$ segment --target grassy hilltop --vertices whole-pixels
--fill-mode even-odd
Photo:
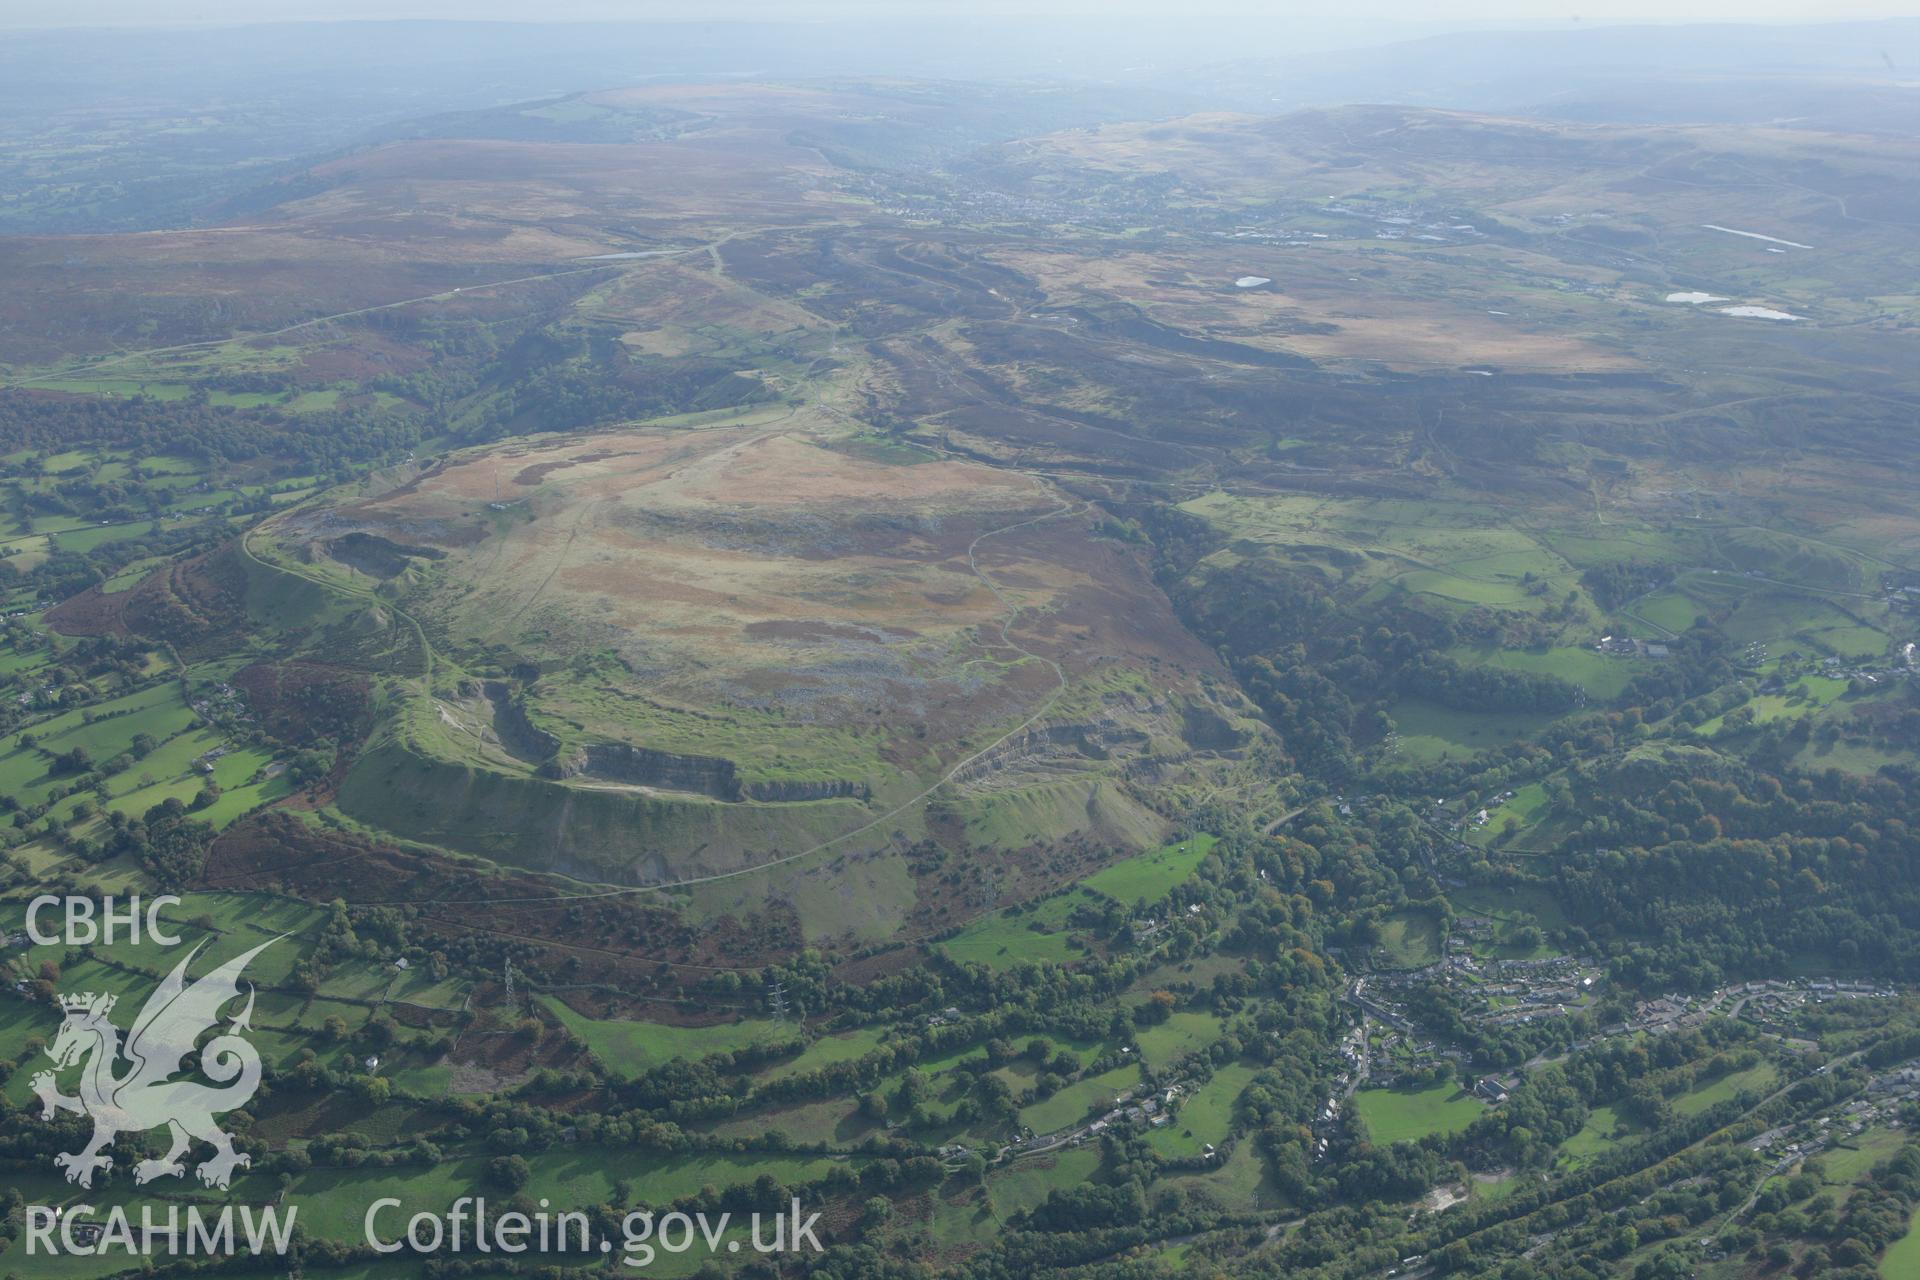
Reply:
[[[1098,536],[1086,508],[1036,478],[922,451],[879,450],[829,422],[784,419],[604,435],[578,434],[446,455],[384,492],[300,508],[254,534],[248,551],[261,563],[364,600],[367,626],[417,628],[433,659],[425,678],[392,683],[381,724],[340,788],[342,812],[376,828],[525,865],[614,880],[693,881],[831,847],[863,852],[927,829],[920,802],[936,791],[980,844],[1010,848],[1082,834],[1128,846],[1155,840],[1166,822],[1124,784],[1127,768],[1190,755],[1189,721],[1233,748],[1259,732],[1222,688],[1219,661],[1185,635],[1127,542]],[[1027,808],[1022,824],[994,820],[994,803],[1018,804],[1033,790],[1082,799]]]

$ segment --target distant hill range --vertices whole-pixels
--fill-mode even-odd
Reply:
[[[951,117],[941,129],[916,124],[909,146],[878,109],[867,137],[838,137],[839,159],[898,170],[945,163],[970,148],[1079,124],[1167,117],[1227,109],[1270,115],[1301,107],[1378,103],[1621,124],[1762,124],[1883,135],[1920,131],[1920,19],[1798,26],[1718,25],[1603,27],[1586,30],[1460,32],[1361,48],[1370,32],[1334,14],[1307,19],[1074,22],[1042,19],[992,22],[514,24],[476,22],[274,23],[222,28],[11,30],[0,43],[0,180],[11,196],[0,208],[0,234],[94,232],[202,225],[252,217],[263,183],[273,188],[339,150],[410,136],[513,136],[532,141],[612,141],[671,132],[671,120],[578,120],[528,114],[525,103],[622,85],[779,78],[820,82],[879,75],[939,82]],[[1219,50],[1261,50],[1261,56],[1220,63]]]
[[[1920,18],[1877,22],[1794,26],[1727,25],[1627,26],[1568,31],[1458,33],[1344,52],[1245,59],[1217,66],[1207,91],[1246,109],[1267,113],[1299,107],[1375,102],[1530,115],[1586,122],[1771,124],[1853,132],[1911,134],[1920,129]]]

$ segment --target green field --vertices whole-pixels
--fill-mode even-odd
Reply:
[[[144,936],[139,944],[122,941],[94,947],[92,957],[68,962],[66,946],[30,946],[7,954],[12,957],[7,973],[33,975],[44,962],[59,967],[61,991],[104,990],[120,996],[131,1018],[190,947],[201,946],[189,973],[198,975],[260,944],[269,944],[249,966],[248,976],[263,989],[257,1014],[262,1051],[288,1057],[317,1044],[315,1036],[328,1013],[345,1010],[319,1002],[292,999],[264,990],[285,982],[297,963],[309,954],[327,917],[325,911],[292,900],[260,894],[192,892],[160,914],[168,931],[181,939],[181,948],[164,947]],[[9,991],[0,991],[0,1057],[17,1060],[30,1037],[49,1038],[56,1027],[45,1007],[24,1003]],[[23,930],[26,898],[0,901],[0,927],[15,935]],[[17,1103],[29,1097],[29,1072],[20,1071],[6,1081],[5,1096]],[[42,929],[54,925],[42,916]]]
[[[1141,1029],[1136,1036],[1140,1053],[1149,1068],[1157,1072],[1168,1068],[1186,1054],[1206,1046],[1221,1035],[1221,1022],[1216,1015],[1197,1011],[1175,1011],[1162,1023]]]
[[[101,591],[105,594],[117,594],[130,590],[142,580],[155,568],[166,561],[160,557],[149,557],[134,562],[121,570],[101,585]]]
[[[1085,895],[1076,889],[1019,907],[993,912],[976,920],[937,946],[956,962],[981,964],[997,968],[1032,961],[1062,963],[1078,954],[1071,940],[1069,917],[1077,907],[1093,905]]]
[[[1441,923],[1439,915],[1424,911],[1407,911],[1392,915],[1383,922],[1376,951],[1376,960],[1382,967],[1400,969],[1420,968],[1437,962],[1441,955],[1442,942]]]
[[[580,1037],[610,1071],[630,1078],[676,1058],[692,1060],[720,1052],[730,1052],[751,1046],[783,1043],[795,1039],[795,1029],[769,1019],[754,1019],[696,1027],[684,1027],[658,1023],[598,1020],[581,1015],[557,999],[545,996],[541,1002],[573,1034]]]
[[[0,679],[10,678],[43,667],[53,659],[54,655],[50,649],[41,648],[22,650],[8,646],[0,649]]]
[[[1605,702],[1617,698],[1646,665],[1631,658],[1601,654],[1590,648],[1565,646],[1531,650],[1498,648],[1488,645],[1456,648],[1448,653],[1455,660],[1472,665],[1483,665],[1527,673],[1553,676],[1585,689],[1590,700]]]
[[[1484,1105],[1449,1082],[1420,1090],[1364,1089],[1354,1094],[1354,1103],[1367,1126],[1372,1141],[1377,1145],[1414,1140],[1434,1134],[1447,1135],[1464,1130],[1484,1109]]]
[[[1880,657],[1887,652],[1889,638],[1886,633],[1866,626],[1842,624],[1808,630],[1804,634],[1816,646],[1836,656],[1853,659],[1871,659]]]
[[[1510,843],[1529,844],[1529,833],[1546,814],[1548,800],[1545,788],[1540,783],[1528,783],[1516,789],[1511,799],[1498,806],[1489,806],[1489,820],[1485,826],[1471,828],[1466,835],[1469,842],[1486,847],[1495,847]]]
[[[1752,712],[1753,724],[1760,725],[1775,721],[1816,715],[1846,695],[1848,688],[1846,681],[1820,676],[1809,676],[1795,681],[1786,687],[1783,693],[1757,695],[1741,705]],[[1720,730],[1727,717],[1722,715],[1703,722],[1695,728],[1701,735],[1710,735]]]
[[[1684,632],[1702,612],[1700,604],[1675,587],[1669,587],[1640,601],[1633,606],[1633,614],[1651,624],[1653,629],[1649,634],[1651,639]]]
[[[1720,1102],[1730,1100],[1743,1091],[1764,1092],[1774,1086],[1778,1079],[1778,1070],[1770,1063],[1763,1062],[1744,1070],[1734,1072],[1720,1079],[1694,1089],[1673,1100],[1672,1106],[1675,1113],[1684,1116],[1695,1115]]]
[[[193,727],[199,718],[181,702],[178,686],[167,681],[90,708],[94,717],[73,711],[46,719],[30,729],[39,738],[35,749],[16,749],[0,757],[0,787],[24,803],[51,803],[51,819],[66,823],[81,805],[96,802],[90,788],[53,801],[55,791],[71,792],[79,774],[52,774],[52,755],[82,750],[105,781],[107,806],[134,817],[167,798],[190,803],[211,780],[224,790],[211,807],[199,811],[200,819],[222,827],[256,805],[290,792],[289,779],[261,775],[272,757],[258,750],[229,750],[219,735]],[[141,733],[159,741],[145,757],[128,756]],[[226,752],[202,769],[198,758],[216,749]]]
[[[1808,770],[1834,769],[1864,777],[1873,776],[1883,768],[1911,764],[1910,758],[1869,744],[1840,741],[1831,743],[1810,743],[1797,754],[1793,761],[1796,767]]]
[[[1217,837],[1201,835],[1113,863],[1085,879],[1079,886],[1032,903],[993,912],[979,918],[937,946],[954,961],[1000,968],[1027,962],[1066,963],[1083,953],[1070,920],[1077,910],[1100,914],[1103,897],[1130,906],[1139,901],[1156,902],[1189,877],[1217,843]]]
[[[1603,1106],[1592,1109],[1581,1129],[1561,1144],[1556,1161],[1559,1167],[1576,1169],[1613,1149],[1623,1141],[1629,1141],[1639,1133],[1638,1127],[1622,1121],[1613,1107]]]
[[[155,531],[155,522],[143,520],[134,522],[99,526],[60,533],[54,537],[54,543],[62,552],[79,553],[89,551],[109,543],[145,537]]]
[[[1036,1133],[1045,1134],[1067,1128],[1085,1117],[1097,1107],[1109,1105],[1117,1094],[1130,1088],[1137,1088],[1141,1082],[1139,1069],[1132,1065],[1126,1065],[1069,1084],[1051,1096],[1020,1110],[1020,1124],[1033,1128]]]
[[[1130,906],[1140,902],[1154,903],[1188,878],[1219,841],[1214,835],[1200,834],[1185,840],[1112,864],[1082,881],[1083,887]]]
[[[1503,923],[1517,923],[1528,920],[1547,930],[1563,928],[1568,922],[1557,901],[1547,889],[1532,885],[1505,886],[1477,885],[1448,890],[1447,897],[1457,913],[1485,916]]]
[[[1708,616],[1734,644],[1762,643],[1779,653],[1792,646],[1847,658],[1873,658],[1885,653],[1891,636],[1881,628],[1887,616],[1883,606],[1821,593],[1855,588],[1863,582],[1860,567],[1820,550],[1796,567],[1803,571],[1810,591],[1733,574],[1697,570],[1686,572],[1667,587],[1635,605],[1632,611],[1664,631],[1675,633],[1688,629],[1696,617]],[[1783,579],[1791,573],[1776,565],[1754,570]]]
[[[290,794],[294,788],[291,780],[282,775],[225,790],[212,804],[197,812],[198,819],[219,828],[225,827],[254,809]],[[241,761],[235,768],[242,767],[252,761]]]
[[[10,795],[22,804],[37,803],[43,800],[55,784],[55,780],[48,774],[48,760],[35,749],[16,748],[0,756],[0,794]]]
[[[1065,1190],[1082,1185],[1097,1171],[1100,1157],[1098,1146],[1072,1148],[1048,1155],[1016,1162],[1011,1168],[991,1174],[987,1180],[988,1193],[995,1213],[1000,1219],[1035,1208],[1055,1189]]]
[[[196,388],[184,382],[150,381],[129,377],[70,378],[45,381],[39,384],[44,389],[84,395],[98,395],[122,398],[141,396],[163,402],[185,400]],[[297,412],[308,412],[334,408],[340,396],[339,390],[317,390],[285,395],[212,389],[208,393],[208,404],[224,408],[254,408],[271,405]],[[69,454],[60,457],[67,458],[88,456]]]
[[[215,734],[202,731],[177,736],[113,777],[131,784],[126,791],[115,790],[110,807],[135,817],[150,807],[169,798],[190,802],[209,779],[221,787],[223,793],[210,808],[198,812],[201,819],[221,826],[260,801],[290,791],[290,783],[283,777],[252,781],[272,759],[265,752],[249,749],[231,750],[209,762],[210,769],[200,769],[196,763],[206,752],[225,745]],[[150,777],[158,781],[141,782]]]
[[[1184,1174],[1167,1180],[1169,1185],[1217,1204],[1228,1212],[1245,1213],[1282,1208],[1287,1203],[1270,1176],[1254,1141],[1243,1140],[1236,1143],[1231,1155],[1221,1167],[1204,1173]]]
[[[773,1066],[764,1073],[766,1079],[774,1080],[815,1071],[837,1063],[852,1061],[864,1056],[878,1047],[883,1035],[883,1029],[875,1027],[822,1036],[810,1044],[797,1056]]]
[[[1149,1140],[1155,1151],[1168,1156],[1199,1155],[1205,1144],[1220,1145],[1228,1136],[1235,1102],[1257,1073],[1254,1067],[1239,1062],[1218,1069],[1210,1080],[1182,1102],[1174,1119],[1151,1132]]]
[[[1409,763],[1426,765],[1461,759],[1529,736],[1554,721],[1551,715],[1522,712],[1480,712],[1456,710],[1425,699],[1411,698],[1396,702],[1389,711],[1399,737],[1400,757]]]
[[[1830,1187],[1850,1187],[1865,1179],[1875,1167],[1898,1153],[1910,1141],[1910,1135],[1902,1130],[1891,1128],[1870,1128],[1857,1135],[1839,1140],[1818,1157],[1823,1182]]]
[[[234,749],[220,733],[201,725],[200,717],[184,703],[179,683],[167,679],[84,708],[53,715],[27,727],[36,740],[33,748],[16,747],[0,757],[0,788],[24,803],[49,803],[51,821],[70,822],[82,804],[104,806],[135,818],[167,799],[190,803],[212,782],[222,791],[210,805],[197,811],[197,819],[221,828],[257,806],[290,793],[293,784],[287,777],[266,775],[274,757],[262,749]],[[77,750],[85,753],[90,768],[104,783],[104,795],[96,795],[94,779],[75,772],[53,774],[53,756]],[[143,735],[155,742],[145,755],[135,755],[135,739]],[[97,830],[100,820],[92,818],[83,829]],[[72,787],[83,780],[88,785],[76,793]]]
[[[1920,1275],[1920,1210],[1916,1210],[1911,1219],[1907,1233],[1887,1250],[1880,1263],[1878,1274],[1886,1280],[1913,1280]]]
[[[870,1119],[861,1114],[858,1102],[848,1098],[835,1098],[766,1110],[752,1110],[714,1124],[710,1130],[715,1136],[729,1138],[756,1138],[777,1131],[798,1142],[850,1145],[881,1128],[881,1122]]]
[[[193,724],[197,718],[182,700],[178,684],[161,681],[142,690],[77,711],[67,712],[30,726],[43,749],[56,752],[80,747],[99,760],[128,748],[136,735],[143,733],[162,740]]]

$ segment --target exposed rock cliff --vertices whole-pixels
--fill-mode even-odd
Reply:
[[[619,743],[590,744],[568,760],[577,774],[669,790],[688,792],[726,801],[737,801],[743,798],[733,762],[724,758],[670,753]]]
[[[530,762],[546,761],[562,746],[559,739],[534,725],[509,686],[500,681],[486,681],[483,691],[493,707],[493,727],[502,745],[514,756]]]

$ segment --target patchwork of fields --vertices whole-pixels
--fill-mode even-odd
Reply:
[[[462,110],[289,166],[244,208],[159,234],[0,239],[0,662],[0,1168],[34,1202],[135,1204],[126,1169],[78,1189],[51,1160],[85,1125],[32,1107],[64,993],[115,995],[125,1027],[182,954],[154,945],[19,942],[34,893],[181,895],[166,917],[205,967],[262,944],[247,999],[266,1086],[230,1122],[250,1160],[226,1198],[296,1204],[313,1240],[353,1246],[370,1199],[438,1213],[465,1195],[586,1210],[609,1241],[622,1213],[821,1206],[831,1275],[1447,1275],[1740,1276],[1906,1267],[1912,1116],[1914,762],[1920,758],[1920,514],[1914,511],[1911,347],[1910,144],[1769,117],[1769,126],[1580,124],[1388,106],[1197,117],[1131,88],[740,77]],[[303,1274],[386,1280],[419,1268],[312,1247]],[[109,1263],[66,1259],[48,1274],[104,1278]]]

